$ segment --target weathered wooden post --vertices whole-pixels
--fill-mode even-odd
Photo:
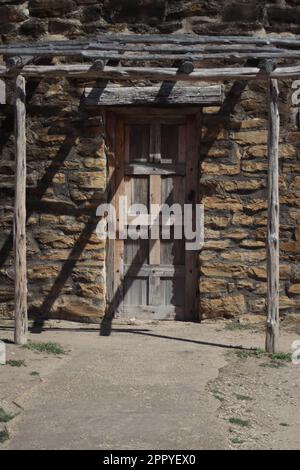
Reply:
[[[278,87],[277,80],[271,79],[269,83],[268,104],[269,108],[268,127],[268,215],[267,238],[267,312],[266,339],[266,352],[274,352],[278,349],[279,331],[279,195],[278,180],[279,176],[278,165],[278,150],[280,121],[278,107]]]
[[[26,97],[25,84],[25,79],[21,75],[17,75],[15,83],[15,196],[14,219],[14,243],[15,265],[15,323],[14,340],[16,344],[26,344],[27,340],[28,319],[27,318],[27,289],[26,266],[26,106],[25,101]]]

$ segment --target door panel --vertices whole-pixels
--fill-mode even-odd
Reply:
[[[188,202],[188,194],[192,189],[196,195],[196,186],[191,174],[196,173],[197,165],[191,166],[191,160],[196,157],[197,142],[187,144],[189,138],[192,134],[191,127],[195,126],[194,118],[187,116],[179,117],[148,117],[146,111],[143,116],[136,119],[117,116],[116,121],[115,146],[118,150],[116,172],[118,183],[117,196],[126,195],[128,207],[132,204],[144,204],[150,214],[151,204],[166,204],[171,207],[175,203],[182,206]],[[171,319],[193,319],[195,314],[197,279],[195,275],[197,253],[185,253],[185,238],[178,239],[178,230],[174,231],[174,225],[165,225],[165,220],[161,216],[157,222],[159,224],[158,239],[146,239],[140,238],[136,240],[130,238],[115,240],[115,258],[114,267],[118,267],[115,284],[115,292],[118,291],[115,313],[122,315],[146,318]],[[153,233],[149,227],[141,227],[141,231],[144,235]],[[183,220],[178,219],[177,222],[183,233]],[[117,204],[117,197],[113,200]],[[192,281],[192,285],[186,285]]]

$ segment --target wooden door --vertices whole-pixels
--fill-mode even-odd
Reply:
[[[146,111],[142,116],[110,116],[107,127],[113,135],[114,146],[113,170],[109,170],[114,184],[111,198],[115,205],[118,219],[118,202],[120,196],[126,196],[128,207],[132,204],[144,204],[150,213],[152,204],[166,204],[171,207],[175,202],[183,207],[185,203],[195,204],[197,196],[197,142],[194,116],[153,116]],[[108,270],[114,268],[110,303],[115,315],[139,318],[191,320],[196,318],[197,266],[197,253],[193,251],[185,251],[185,238],[177,239],[174,235],[174,227],[165,226],[160,218],[159,225],[159,236],[155,239],[151,238],[151,227],[141,227],[141,238],[135,239],[116,239],[112,244]]]

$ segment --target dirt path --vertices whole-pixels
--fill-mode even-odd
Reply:
[[[48,330],[39,335],[30,335],[33,341],[57,341],[71,352],[59,359],[26,351],[27,368],[1,367],[1,381],[8,378],[24,388],[15,401],[25,410],[9,423],[10,440],[1,446],[7,449],[160,449],[164,448],[181,449],[256,448],[298,448],[300,391],[299,386],[299,366],[286,365],[277,368],[261,367],[261,363],[269,361],[268,358],[239,357],[231,346],[262,347],[264,336],[262,332],[227,330],[222,322],[216,324],[161,323],[114,326],[111,336],[100,336],[96,328],[61,330]],[[288,351],[292,341],[300,338],[295,333],[285,332],[281,338],[282,349]],[[8,344],[9,354],[21,355],[26,352]],[[230,418],[239,418],[250,423],[246,426],[229,423]],[[40,365],[39,377],[30,375],[33,367],[38,370],[38,360]],[[36,382],[31,388],[28,384],[26,374]],[[2,337],[9,336],[10,332],[3,332]],[[250,396],[241,400],[237,395]],[[276,407],[275,416],[270,412]],[[9,395],[9,384],[5,396]]]

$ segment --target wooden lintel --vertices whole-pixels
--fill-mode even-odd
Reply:
[[[15,343],[21,345],[26,344],[27,340],[28,319],[27,318],[27,286],[26,263],[26,106],[25,102],[26,98],[25,83],[25,78],[19,75],[16,79],[15,84],[15,197],[14,220],[14,242],[15,264],[15,328],[14,337]]]
[[[198,104],[221,104],[223,100],[223,90],[221,85],[205,86],[174,86],[168,89],[162,86],[133,87],[124,86],[108,85],[102,88],[85,88],[84,101],[86,105],[116,106],[127,105],[146,105],[163,104],[167,105],[172,104]]]

